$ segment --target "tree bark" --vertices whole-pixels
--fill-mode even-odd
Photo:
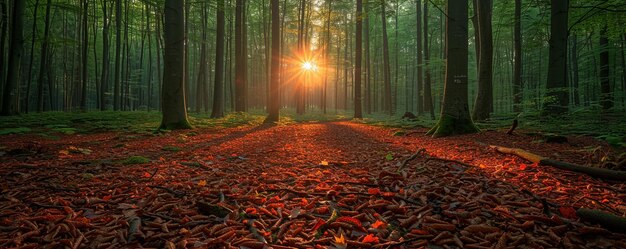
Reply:
[[[363,16],[362,5],[362,0],[357,0],[356,7],[356,26],[355,57],[355,68],[354,72],[355,76],[354,89],[354,102],[355,106],[354,113],[354,118],[359,119],[363,118],[362,110],[361,95],[361,83],[362,49],[362,20]]]
[[[393,115],[392,97],[391,88],[391,77],[389,57],[388,41],[386,23],[386,4],[385,0],[380,0],[381,6],[382,35],[383,41],[383,71],[384,93],[384,103],[383,107],[386,113]]]
[[[223,88],[224,84],[224,47],[225,25],[225,20],[224,9],[225,7],[224,0],[218,0],[217,13],[216,47],[215,68],[214,96],[213,101],[213,106],[211,116],[211,118],[222,118],[224,115],[224,102],[223,100],[224,92]]]
[[[82,84],[81,89],[81,95],[80,104],[81,110],[86,111],[87,109],[87,89],[88,57],[89,38],[88,19],[88,10],[89,0],[83,0],[83,17],[82,21],[83,29],[83,33],[82,56],[82,71],[81,80]]]
[[[600,82],[601,93],[600,102],[603,110],[607,110],[613,108],[613,100],[610,82],[610,78],[609,51],[609,40],[607,36],[607,26],[604,26],[600,33],[599,45],[600,45]]]
[[[14,3],[12,16],[11,29],[11,35],[9,51],[9,56],[7,78],[5,86],[3,90],[2,107],[0,114],[4,116],[17,114],[16,104],[17,100],[17,93],[16,93],[19,80],[19,76],[20,66],[23,49],[23,21],[25,5],[25,1],[17,0]]]
[[[424,53],[425,77],[423,95],[424,93],[423,101],[424,111],[429,112],[432,120],[435,120],[435,114],[434,110],[432,94],[431,85],[431,74],[429,66],[430,54],[429,48],[428,25],[428,1],[424,1],[424,9],[423,16],[424,30],[423,34],[424,42]]]
[[[245,16],[246,0],[236,0],[235,23],[235,58],[236,62],[235,71],[235,111],[240,112],[245,112],[247,108],[246,105],[246,94],[247,81],[246,77],[247,63],[247,54],[244,54],[247,43],[246,39],[244,38],[246,35],[247,25],[245,22]]]
[[[110,50],[109,43],[109,24],[110,17],[107,11],[107,1],[102,1],[103,19],[103,31],[102,29],[103,36],[102,41],[103,39],[103,50],[102,69],[102,73],[100,87],[100,110],[103,111],[107,109],[107,102],[106,93],[108,89],[109,73],[109,48]]]
[[[450,1],[447,4],[447,11],[448,15],[446,25],[446,48],[448,58],[454,58],[454,60],[446,60],[446,72],[443,101],[441,115],[437,124],[427,133],[437,137],[459,134],[473,133],[479,131],[474,125],[470,116],[468,105],[468,75],[468,4],[467,0],[459,0],[454,2]]]
[[[482,0],[477,3],[478,26],[480,46],[479,61],[478,91],[476,97],[472,116],[474,120],[483,121],[488,119],[492,111],[493,113],[493,49],[492,26],[492,4],[491,0]]]
[[[185,102],[184,65],[184,12],[185,0],[166,0],[164,12],[165,13],[164,30],[164,69],[167,73],[164,76],[164,82],[162,88],[162,105],[163,115],[160,129],[187,129],[191,127],[187,119],[187,114]]]
[[[551,0],[551,23],[550,28],[551,34],[549,42],[549,63],[546,90],[546,100],[543,108],[546,114],[557,115],[565,113],[568,109],[568,105],[569,101],[567,85],[567,59],[568,15],[569,0]]]
[[[520,112],[524,109],[522,107],[523,95],[523,83],[521,79],[522,61],[522,48],[521,25],[521,0],[515,0],[515,11],[514,17],[515,21],[514,28],[514,65],[513,88],[513,92],[514,112]]]
[[[274,123],[279,121],[280,99],[279,79],[280,69],[280,31],[279,4],[278,0],[270,0],[271,10],[271,31],[272,39],[271,78],[268,105],[268,115],[264,123]]]
[[[41,49],[40,58],[40,66],[38,87],[37,110],[38,112],[42,112],[44,109],[44,81],[46,70],[48,69],[48,65],[46,63],[48,57],[48,53],[50,24],[50,14],[52,2],[49,0],[47,2],[44,26],[45,24],[43,41]]]
[[[420,114],[424,112],[423,97],[422,93],[423,83],[423,59],[422,36],[422,4],[421,0],[416,0],[416,36],[417,34],[416,43],[417,70],[416,89],[417,113]]]

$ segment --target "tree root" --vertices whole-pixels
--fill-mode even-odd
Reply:
[[[491,145],[490,147],[501,153],[515,155],[522,158],[537,164],[541,165],[550,166],[561,169],[571,171],[582,173],[586,174],[590,176],[606,180],[622,181],[626,181],[626,171],[619,171],[600,168],[596,168],[554,160],[540,156],[518,148],[511,148],[496,146]]]
[[[599,224],[603,227],[612,231],[623,233],[626,233],[626,218],[622,217],[609,213],[597,210],[593,210],[584,208],[581,208],[576,211],[577,216],[586,221],[592,223]]]

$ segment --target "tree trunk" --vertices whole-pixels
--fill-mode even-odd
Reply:
[[[514,16],[515,20],[514,29],[514,65],[513,92],[514,112],[521,112],[523,109],[522,100],[523,102],[523,83],[521,79],[522,63],[522,48],[521,25],[521,0],[515,0],[515,12]]]
[[[0,110],[2,110],[3,100],[4,91],[6,82],[5,74],[6,72],[5,68],[6,64],[5,55],[6,49],[5,51],[6,42],[8,35],[8,24],[9,26],[8,17],[8,6],[6,2],[8,0],[0,0]],[[35,33],[33,31],[33,40]]]
[[[109,71],[109,48],[110,50],[109,43],[109,24],[110,17],[107,11],[107,1],[102,1],[103,19],[103,50],[102,69],[102,73],[100,87],[100,110],[103,111],[107,109],[107,102],[106,93],[108,89]]]
[[[386,23],[386,4],[385,0],[380,0],[381,4],[381,15],[382,27],[383,49],[383,71],[384,93],[384,103],[383,107],[386,113],[393,115],[392,97],[391,88],[391,78],[390,65],[388,43]]]
[[[600,33],[600,38],[599,42],[600,48],[600,87],[601,93],[600,102],[603,110],[607,110],[613,108],[613,100],[611,88],[609,74],[610,76],[609,53],[609,41],[607,35],[607,26],[604,26]]]
[[[482,0],[477,3],[478,26],[480,46],[479,61],[479,66],[478,89],[473,111],[473,115],[474,120],[483,121],[488,119],[492,111],[493,113],[493,49],[492,26],[492,5],[491,0]]]
[[[40,56],[40,66],[38,87],[37,110],[38,112],[42,112],[44,109],[44,79],[46,71],[48,67],[46,63],[48,56],[49,37],[50,23],[50,13],[52,2],[53,1],[49,0],[47,2],[45,18],[44,25],[45,25],[44,32],[44,36]]]
[[[268,116],[265,120],[265,123],[273,123],[278,122],[279,118],[280,102],[279,80],[280,66],[280,41],[279,4],[278,0],[271,0],[270,4],[271,6],[271,23],[272,27],[271,31],[272,39],[272,57],[270,90],[269,93],[270,93],[268,101]]]
[[[3,90],[2,107],[0,114],[5,116],[8,115],[12,115],[17,113],[16,103],[17,101],[17,93],[16,93],[19,80],[19,75],[22,52],[23,52],[23,21],[25,5],[25,1],[17,0],[14,3],[12,17],[10,42],[8,67],[6,84]]]
[[[453,60],[446,60],[446,74],[443,101],[441,115],[438,123],[426,134],[431,134],[435,137],[439,137],[458,134],[474,133],[478,131],[471,120],[468,105],[468,95],[467,91],[468,87],[468,13],[467,0],[453,1],[447,2],[447,10],[448,16],[446,26],[446,48],[448,58],[456,58]]]
[[[166,0],[164,12],[165,13],[164,30],[164,71],[167,72],[164,76],[164,82],[162,88],[162,106],[163,114],[160,129],[187,129],[191,127],[187,119],[187,113],[185,104],[184,63],[184,12],[185,0]]]
[[[245,112],[247,108],[246,105],[246,94],[247,80],[246,76],[247,66],[247,54],[245,54],[245,47],[247,47],[247,42],[245,38],[246,35],[247,25],[244,20],[245,16],[246,0],[236,0],[235,33],[235,71],[235,111],[240,112]]]
[[[424,4],[423,20],[424,26],[424,30],[423,34],[424,38],[423,42],[424,58],[425,77],[423,95],[424,93],[423,101],[424,111],[430,113],[431,119],[435,120],[435,115],[433,103],[431,84],[431,74],[429,66],[430,54],[429,48],[428,25],[428,1],[425,1]]]
[[[568,103],[569,101],[567,85],[567,68],[566,66],[567,58],[568,14],[569,0],[551,0],[551,23],[550,28],[551,34],[549,42],[549,63],[546,90],[546,99],[543,110],[548,114],[556,115],[565,113],[568,109]]]
[[[81,95],[80,104],[81,110],[86,111],[87,109],[87,89],[88,57],[89,37],[88,20],[88,6],[89,0],[83,0],[83,17],[82,21],[83,29],[83,33],[82,56],[82,71],[81,80],[82,84],[81,89]]]
[[[578,39],[576,35],[573,35],[571,39],[570,57],[571,71],[571,88],[573,101],[575,106],[580,106],[580,101],[579,80],[579,76],[578,53]]]
[[[355,107],[354,112],[354,118],[359,119],[363,118],[362,110],[361,95],[361,81],[362,51],[362,17],[363,13],[362,8],[362,0],[357,0],[356,7],[357,5],[356,14],[356,26],[355,33],[356,31],[355,52],[355,66],[354,75],[355,73],[354,91],[355,95],[354,100]]]
[[[418,114],[424,113],[423,97],[422,93],[423,77],[423,66],[422,68],[423,63],[422,32],[422,4],[421,0],[416,0],[416,34],[417,36],[416,41],[416,45],[417,55],[416,53],[417,61],[417,68],[416,91],[417,110]]]
[[[224,83],[224,41],[225,31],[224,0],[218,0],[217,17],[216,47],[215,68],[214,96],[213,101],[213,106],[211,116],[211,118],[222,118],[224,115],[224,109],[223,107],[224,103],[223,99],[224,93],[223,89]]]
[[[114,111],[120,110],[120,97],[121,75],[121,52],[122,46],[121,42],[122,32],[122,9],[121,5],[122,0],[116,0],[116,48],[115,57],[114,88],[113,96],[114,104]]]
[[[207,48],[208,40],[207,33],[208,25],[207,21],[208,19],[206,3],[202,3],[202,21],[202,35],[201,46],[200,65],[198,68],[198,75],[196,87],[196,98],[195,109],[196,113],[200,113],[204,104],[204,103],[208,101],[208,96],[205,95],[205,89],[208,88],[207,83],[207,71],[209,70],[207,66]]]

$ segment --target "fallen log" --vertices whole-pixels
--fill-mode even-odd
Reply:
[[[602,179],[609,180],[622,181],[626,181],[626,171],[619,171],[607,169],[589,167],[581,165],[575,164],[554,160],[517,148],[510,148],[498,146],[491,145],[490,148],[494,149],[498,152],[506,154],[515,155],[539,165],[550,166],[557,168],[586,174],[590,176]]]
[[[577,216],[583,220],[592,223],[598,224],[605,228],[615,232],[626,233],[626,218],[602,211],[583,208],[581,208],[576,211]]]

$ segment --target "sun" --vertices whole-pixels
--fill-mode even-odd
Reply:
[[[317,68],[316,64],[312,61],[306,61],[302,63],[302,66],[301,66],[304,71],[316,71],[317,69]]]

